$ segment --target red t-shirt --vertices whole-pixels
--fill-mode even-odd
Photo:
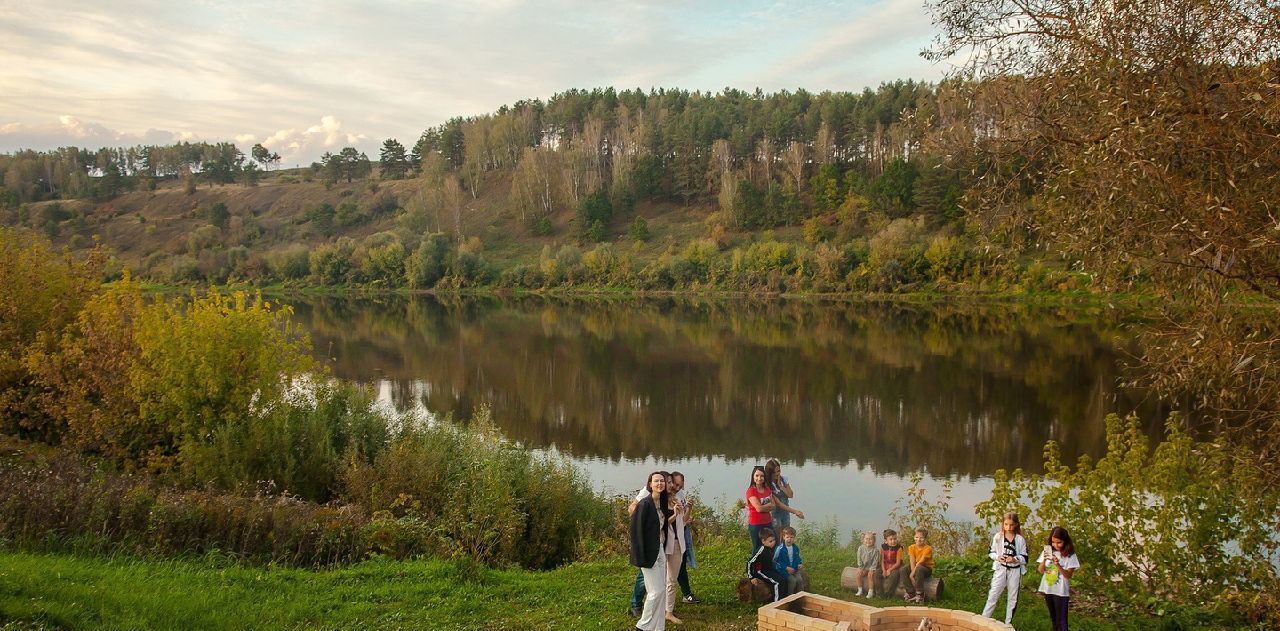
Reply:
[[[755,497],[763,503],[765,499],[772,497],[772,491],[766,487],[765,491],[758,491],[754,485],[751,485],[746,492],[748,513],[748,524],[757,526],[768,525],[772,523],[772,518],[770,510],[758,511],[751,505],[750,498]]]

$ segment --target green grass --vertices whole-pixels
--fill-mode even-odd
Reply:
[[[376,560],[329,571],[239,566],[219,559],[152,560],[125,556],[102,557],[0,550],[0,630],[42,629],[630,629],[634,621],[625,612],[635,571],[621,554],[607,559],[577,563],[549,572],[479,569],[445,560],[396,561]],[[691,581],[703,604],[678,604],[675,613],[686,621],[679,629],[701,630],[755,629],[755,607],[737,603],[733,591],[747,554],[746,541],[731,543],[718,542],[699,549],[700,568],[691,571]],[[946,579],[946,594],[938,606],[978,612],[984,601],[989,572],[981,561],[941,562],[939,575]],[[815,592],[855,601],[851,593],[838,588],[840,569],[851,557],[850,551],[829,548],[805,550]],[[1049,629],[1044,601],[1025,588],[1015,624],[1019,630]],[[1072,619],[1072,629],[1158,629],[1159,621],[1151,619],[1098,620],[1076,613]],[[881,606],[900,604],[876,599]]]

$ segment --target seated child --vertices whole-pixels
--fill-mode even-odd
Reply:
[[[774,561],[774,547],[777,541],[773,529],[765,527],[759,531],[761,545],[753,554],[747,565],[748,577],[762,580],[773,588],[773,598],[775,602],[787,596],[787,580],[777,571]]]
[[[856,596],[874,597],[875,592],[872,587],[875,582],[875,574],[881,569],[881,556],[880,551],[876,546],[876,534],[870,531],[865,531],[862,535],[862,543],[857,552],[857,565],[855,569],[855,574],[857,581],[857,589]]]
[[[777,548],[774,555],[775,561],[775,570],[787,580],[787,594],[793,594],[800,590],[805,581],[804,566],[798,547],[795,543],[796,532],[793,527],[788,526],[782,528],[783,545]]]
[[[932,575],[934,566],[933,549],[927,542],[927,530],[923,528],[917,528],[914,534],[914,543],[908,547],[908,555],[910,562],[910,568],[905,585],[906,599],[918,603],[923,601],[923,595],[920,591],[925,583]]]
[[[880,548],[881,560],[881,570],[875,573],[876,580],[873,585],[875,591],[880,593],[882,597],[892,598],[896,594],[899,584],[903,579],[902,575],[906,570],[904,563],[902,546],[898,544],[897,531],[888,528],[883,533],[884,541]]]

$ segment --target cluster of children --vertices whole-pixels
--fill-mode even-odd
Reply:
[[[783,545],[776,550],[777,538],[773,528],[764,527],[759,532],[760,545],[756,549],[747,564],[747,577],[759,579],[772,588],[774,602],[796,591],[807,581],[799,549],[795,542],[796,531],[790,525],[782,528]]]
[[[855,576],[857,583],[856,596],[873,597],[878,591],[884,598],[896,595],[899,585],[903,585],[906,601],[923,602],[922,588],[932,575],[935,563],[932,546],[927,543],[928,531],[923,528],[917,528],[914,534],[914,543],[906,548],[905,560],[896,530],[887,529],[883,532],[884,542],[877,550],[875,534],[869,531],[862,534],[862,545],[858,548]]]
[[[908,602],[923,602],[923,589],[933,574],[934,557],[926,528],[916,528],[913,543],[903,552],[896,530],[888,529],[883,532],[884,542],[877,549],[875,533],[864,532],[857,552],[856,595],[868,597],[894,597],[901,584]],[[1007,593],[1005,623],[1011,623],[1017,604],[1022,575],[1027,571],[1029,557],[1017,514],[1009,513],[1004,516],[1001,529],[992,539],[989,556],[992,560],[993,576],[983,615],[991,618],[1002,593]],[[747,564],[747,574],[771,587],[775,601],[793,593],[807,581],[799,548],[795,543],[796,531],[789,527],[781,528],[782,543],[779,547],[775,531],[766,527],[759,531],[760,545],[756,548]],[[1053,631],[1066,631],[1070,591],[1069,580],[1079,565],[1069,532],[1060,526],[1052,529],[1049,539],[1037,560],[1038,569],[1042,576],[1038,590],[1046,599]]]

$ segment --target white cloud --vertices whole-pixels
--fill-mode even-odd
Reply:
[[[368,152],[369,137],[365,134],[350,132],[335,116],[327,115],[322,117],[319,124],[311,126],[300,132],[294,128],[279,130],[261,142],[267,148],[281,155],[283,164],[302,164],[310,162],[326,151],[336,150],[349,146],[354,146]]]
[[[695,3],[488,0],[464,3],[406,3],[395,0],[250,3],[170,3],[159,0],[105,0],[95,5],[69,0],[45,0],[39,3],[0,3],[0,130],[0,151],[39,144],[121,144],[134,138],[265,139],[293,149],[296,162],[309,162],[340,143],[372,151],[388,136],[409,144],[426,127],[453,117],[481,114],[521,99],[546,98],[565,89],[594,87],[718,89],[725,86],[857,90],[886,78],[927,75],[929,70],[904,43],[921,39],[930,28],[917,0],[875,0],[859,5],[837,2],[786,5],[767,0]],[[69,116],[81,125],[50,127],[59,116]]]
[[[72,115],[59,115],[56,120],[34,125],[17,122],[0,125],[0,147],[46,150],[64,146],[76,146],[84,148],[95,148],[107,146],[131,146],[143,144],[169,144],[191,138],[190,133],[148,129],[140,133],[132,133],[109,128],[97,122],[89,122]]]

